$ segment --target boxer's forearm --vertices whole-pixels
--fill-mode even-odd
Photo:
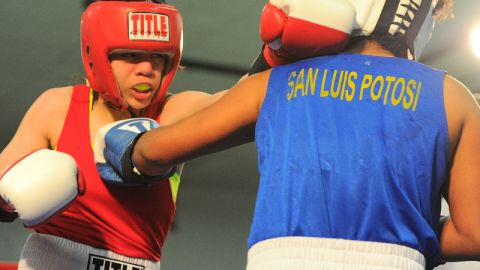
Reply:
[[[253,141],[255,125],[254,123],[223,134],[202,132],[201,128],[182,131],[189,127],[188,119],[187,122],[165,127],[161,127],[146,133],[140,137],[135,146],[132,155],[132,160],[136,167],[142,174],[151,175],[158,175],[166,173],[174,166],[201,156],[217,152],[246,143]]]
[[[203,110],[192,116],[172,125],[158,128],[145,133],[137,141],[132,155],[133,163],[141,173],[149,175],[158,175],[169,167],[197,157],[229,148],[254,140],[254,127],[263,96],[265,91],[269,73],[265,73],[259,76],[252,76],[238,83],[219,100]]]

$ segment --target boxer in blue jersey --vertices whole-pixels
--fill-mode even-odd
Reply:
[[[249,249],[247,270],[270,269],[356,269],[432,269],[443,261],[480,260],[480,187],[477,182],[480,178],[480,159],[476,156],[480,149],[480,110],[469,90],[462,84],[444,72],[415,62],[431,33],[434,18],[450,1],[324,1],[314,4],[309,1],[271,1],[267,4],[267,21],[279,18],[270,13],[304,10],[316,34],[326,29],[329,35],[328,48],[315,46],[315,54],[332,53],[332,46],[342,51],[338,54],[311,58],[273,68],[248,77],[238,83],[221,99],[203,111],[174,125],[158,128],[142,134],[127,134],[115,126],[105,127],[96,139],[105,141],[107,149],[116,154],[107,161],[115,172],[125,175],[125,159],[139,174],[160,175],[177,163],[254,140],[258,151],[260,183],[248,244]],[[267,64],[283,63],[271,60],[277,57],[292,56],[288,38],[281,37],[281,46],[270,44],[263,50]],[[442,194],[449,199],[451,216],[440,223],[440,206]],[[328,11],[315,20],[314,5],[328,5]],[[303,29],[310,26],[292,26],[287,19],[282,21],[285,35],[292,29]],[[340,27],[332,28],[334,18],[341,18]],[[352,24],[343,20],[352,15]]]

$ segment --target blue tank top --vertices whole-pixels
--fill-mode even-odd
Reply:
[[[448,152],[448,131],[443,96],[444,72],[436,70],[417,62],[396,58],[343,54],[341,55],[315,58],[276,68],[272,70],[266,95],[256,124],[256,142],[259,159],[260,183],[253,222],[248,243],[249,247],[260,241],[276,237],[299,236],[334,238],[392,243],[407,246],[420,251],[430,263],[439,255],[439,245],[437,237],[440,209],[440,189],[446,179]]]

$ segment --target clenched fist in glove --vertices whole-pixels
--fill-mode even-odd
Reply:
[[[94,149],[95,159],[98,171],[102,179],[106,182],[123,186],[133,186],[151,184],[167,178],[175,172],[175,167],[164,175],[152,176],[142,175],[134,166],[131,155],[136,142],[143,133],[159,126],[155,120],[147,118],[131,118],[133,119],[122,120],[114,122],[103,127],[98,131],[95,140]]]
[[[6,212],[16,212],[25,225],[29,227],[35,226],[49,219],[66,208],[77,196],[85,191],[85,184],[83,176],[78,170],[77,165],[73,157],[65,153],[46,149],[41,149],[26,155],[6,169],[0,177],[0,208]]]

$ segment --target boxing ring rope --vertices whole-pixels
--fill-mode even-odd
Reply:
[[[17,268],[17,263],[11,262],[1,262],[0,260],[0,270],[16,270]]]

